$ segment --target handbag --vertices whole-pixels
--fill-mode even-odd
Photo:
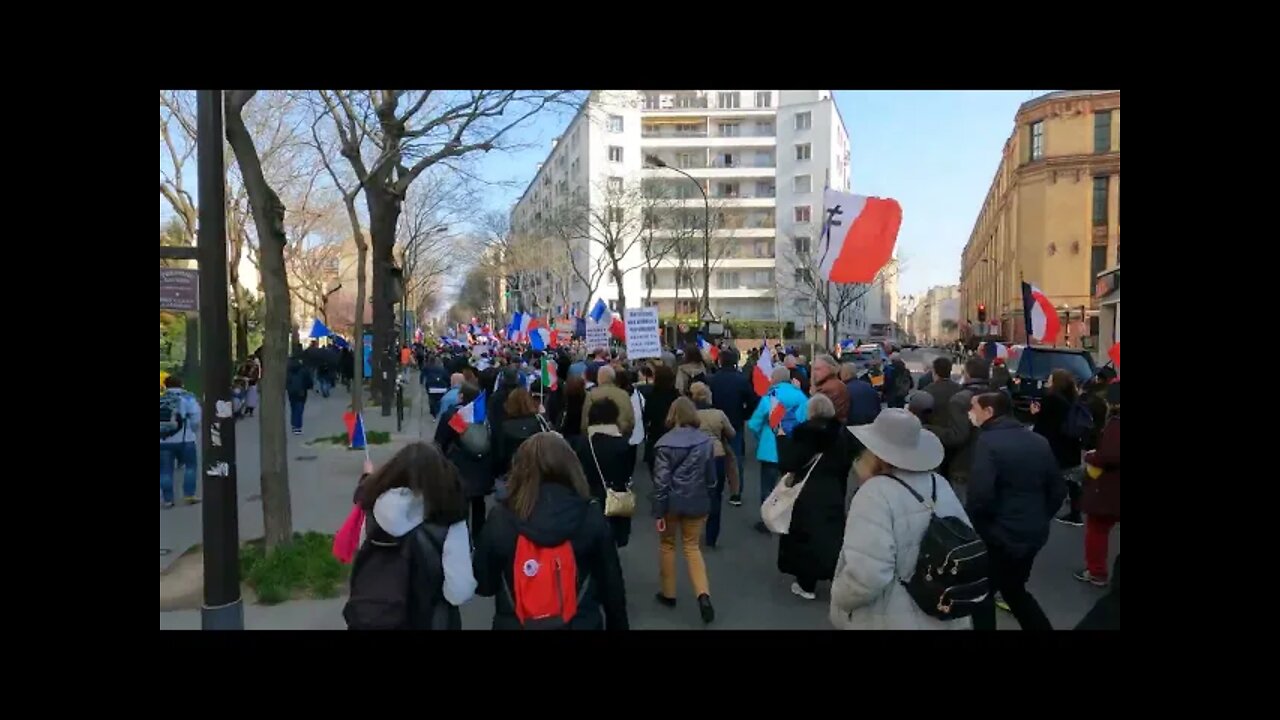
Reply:
[[[606,481],[594,449],[593,439],[588,435],[587,441],[591,455],[605,491],[604,516],[609,517],[619,517],[630,518],[634,514],[635,506],[635,497],[631,489],[631,484],[628,479],[627,489],[623,491],[617,491],[610,488]]]
[[[799,482],[795,482],[795,474],[789,472],[783,476],[765,501],[761,508],[762,521],[771,532],[782,535],[788,534],[794,506],[807,480],[822,457],[823,453],[818,453],[811,462],[804,476]]]

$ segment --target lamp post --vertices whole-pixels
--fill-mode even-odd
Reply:
[[[709,277],[710,265],[709,260],[710,250],[709,227],[709,197],[700,182],[683,170],[669,165],[658,156],[650,154],[645,156],[645,160],[650,166],[658,168],[666,168],[681,174],[694,183],[704,198],[704,224],[703,228],[704,246],[703,310],[702,315],[710,315],[709,294]]]

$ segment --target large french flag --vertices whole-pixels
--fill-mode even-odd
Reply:
[[[763,397],[769,390],[772,384],[770,377],[773,370],[772,352],[765,337],[763,342],[762,349],[752,374],[753,388],[757,396]]]
[[[698,336],[698,346],[701,353],[705,356],[710,357],[712,362],[718,362],[720,354],[719,348],[710,343],[700,334]]]
[[[482,391],[472,402],[460,408],[449,421],[449,427],[460,435],[472,424],[479,424],[485,422],[486,393]]]
[[[529,313],[520,313],[518,319],[518,323],[514,339],[518,342],[526,342],[529,338],[528,334],[535,318],[533,314]]]
[[[1026,334],[1028,338],[1028,344],[1034,343],[1044,345],[1054,344],[1060,328],[1057,312],[1052,303],[1040,289],[1025,281],[1022,284],[1022,292]]]
[[[902,219],[902,208],[895,199],[861,196],[828,189],[824,191],[824,208],[828,211],[835,209],[829,230],[829,246],[822,256],[819,271],[824,280],[840,283],[869,283],[892,257]]]

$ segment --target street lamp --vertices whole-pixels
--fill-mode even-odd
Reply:
[[[657,168],[667,168],[684,176],[696,185],[704,199],[704,224],[703,228],[704,244],[703,316],[710,316],[709,294],[710,250],[709,227],[709,196],[700,182],[683,170],[669,165],[656,155],[650,154],[644,157],[649,166]]]

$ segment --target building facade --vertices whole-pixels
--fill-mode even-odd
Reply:
[[[930,287],[924,294],[914,297],[909,326],[910,331],[917,342],[928,344],[941,344],[953,341],[959,336],[960,287],[956,285]]]
[[[1120,219],[1120,91],[1065,91],[1049,93],[1023,104],[1016,113],[1014,130],[1004,146],[1002,158],[961,258],[961,310],[965,331],[975,331],[978,304],[986,305],[988,322],[1011,342],[1026,342],[1021,286],[1024,280],[1040,288],[1059,310],[1065,328],[1058,344],[1092,347],[1097,345],[1099,307],[1093,292],[1098,273],[1119,263]]]
[[[830,91],[755,90],[649,91],[594,91],[559,138],[510,215],[513,233],[526,237],[546,234],[545,225],[563,205],[587,203],[594,210],[614,203],[620,188],[639,188],[640,203],[659,196],[700,224],[705,210],[703,192],[711,199],[715,248],[708,293],[712,314],[723,319],[793,321],[800,330],[815,322],[812,299],[792,291],[799,277],[793,251],[817,247],[822,229],[822,188],[849,190],[850,150],[848,134]],[[682,265],[673,253],[655,263],[647,263],[639,242],[623,260],[623,291],[630,306],[657,305],[662,315],[697,315],[703,283],[701,254]],[[541,269],[518,283],[531,289],[521,306],[539,310],[566,304],[589,307],[600,297],[615,307],[619,289],[610,273],[603,273],[594,294],[578,275],[595,276],[606,255],[598,243],[582,238],[572,241],[576,273]],[[839,332],[866,332],[865,301],[845,313]],[[637,212],[641,209],[622,207],[619,212]]]

